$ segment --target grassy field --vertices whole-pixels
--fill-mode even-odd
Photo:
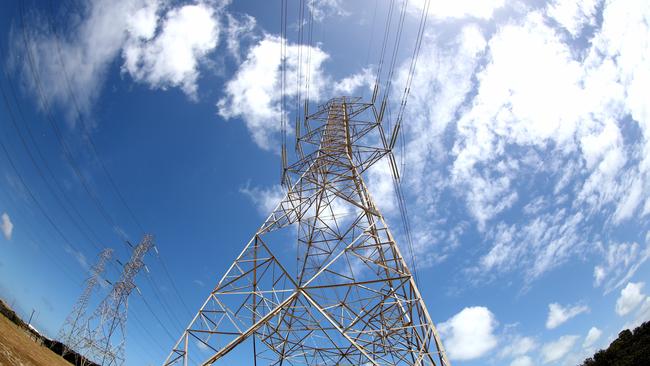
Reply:
[[[0,366],[70,366],[70,364],[62,358],[54,353],[49,349],[35,342],[26,331],[20,328],[10,321],[4,316],[0,314]]]

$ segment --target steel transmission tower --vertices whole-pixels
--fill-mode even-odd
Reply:
[[[136,286],[134,281],[137,274],[144,266],[144,256],[153,246],[153,237],[146,234],[143,239],[133,250],[130,260],[124,265],[120,280],[114,284],[110,293],[100,304],[88,321],[88,329],[80,351],[87,359],[103,366],[122,365],[125,360],[124,354],[125,350],[126,325],[128,310],[128,297]]]
[[[91,275],[86,281],[86,285],[84,290],[73,307],[60,330],[57,338],[63,345],[62,356],[64,356],[72,350],[76,350],[81,345],[87,331],[86,327],[87,323],[86,312],[91,297],[94,290],[99,283],[101,276],[104,271],[106,263],[111,259],[113,252],[112,248],[106,248],[99,254],[97,262],[90,270]]]
[[[174,347],[164,365],[212,364],[293,365],[449,365],[441,342],[411,273],[382,215],[374,203],[363,181],[362,173],[389,152],[378,114],[373,104],[361,103],[358,98],[338,98],[330,101],[306,118],[303,134],[296,130],[298,161],[288,167],[284,179],[289,192],[252,238],[213,290]]]

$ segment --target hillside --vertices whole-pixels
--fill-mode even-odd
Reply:
[[[64,345],[39,333],[33,328],[29,327],[26,322],[19,317],[11,307],[0,298],[0,366],[12,366],[16,365],[27,366],[63,366],[78,365],[97,366],[96,364],[87,360],[73,351],[69,351],[64,358],[58,356],[62,353]]]
[[[580,366],[633,366],[650,365],[650,322],[646,322],[632,331],[627,329],[619,333],[618,338],[611,343],[607,349],[598,351],[594,356],[587,359]]]
[[[3,315],[0,315],[0,366],[12,366],[16,365],[33,366],[70,366],[69,362],[53,352],[42,344],[42,340],[23,328],[15,324]]]

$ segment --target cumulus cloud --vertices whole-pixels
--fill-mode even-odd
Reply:
[[[495,276],[494,269],[504,273],[520,269],[529,281],[577,256],[598,252],[587,238],[610,234],[620,224],[645,215],[649,191],[641,188],[648,185],[649,150],[648,113],[640,93],[649,72],[639,67],[647,55],[631,45],[633,40],[646,47],[649,31],[646,19],[650,10],[639,2],[612,1],[603,5],[603,27],[594,31],[593,42],[580,49],[566,41],[566,36],[546,20],[550,8],[532,12],[499,28],[488,43],[485,66],[476,74],[476,93],[461,111],[451,135],[452,144],[450,172],[453,187],[491,246],[479,260],[479,271]],[[647,258],[645,247],[618,243],[607,249],[606,262],[595,269],[594,273],[596,285],[604,284],[609,288],[625,282]],[[587,19],[580,28],[591,24],[592,5],[583,2],[574,13]],[[523,213],[535,211],[528,220],[514,220],[521,207],[526,208]],[[438,159],[434,154],[422,154],[413,160],[413,167],[425,158]],[[590,226],[593,219],[606,221],[606,225],[595,230]],[[414,174],[413,178],[425,183],[425,174]],[[564,23],[577,33],[579,26]],[[629,128],[639,129],[640,133],[629,133]],[[443,160],[442,169],[449,167]]]
[[[529,337],[516,336],[515,338],[509,339],[502,349],[499,353],[499,357],[502,358],[520,357],[525,355],[535,349],[538,345],[533,338]]]
[[[463,18],[470,17],[484,19],[490,19],[496,9],[501,8],[505,2],[504,0],[487,0],[478,2],[470,0],[459,0],[451,2],[435,1],[430,1],[429,14],[434,17],[443,19],[448,18]],[[426,0],[413,0],[414,13],[417,11],[422,11],[426,3]]]
[[[445,322],[440,324],[438,328],[444,340],[445,346],[451,359],[458,360],[472,360],[480,357],[496,347],[498,341],[494,331],[497,325],[496,318],[488,308],[484,307],[467,307],[457,314]]]
[[[528,356],[520,356],[513,360],[510,364],[510,366],[533,366],[534,364],[532,359]]]
[[[63,249],[69,254],[74,257],[74,258],[83,269],[87,271],[90,269],[90,266],[85,255],[81,252],[73,248],[66,244]]]
[[[40,80],[40,88],[32,76],[30,62],[16,63],[28,89],[37,98],[41,92],[49,104],[61,107],[71,116],[75,115],[78,106],[83,114],[89,111],[101,92],[109,67],[121,54],[125,60],[121,68],[137,80],[155,88],[180,87],[191,97],[196,94],[196,81],[199,75],[198,64],[217,44],[220,28],[214,16],[224,4],[199,2],[195,4],[169,8],[167,3],[161,0],[94,0],[83,3],[80,14],[69,13],[69,27],[53,33],[50,28],[38,25],[45,22],[37,15],[29,19],[25,29],[28,46],[26,51],[23,45],[23,29],[15,29],[13,33],[12,52],[14,56],[32,60],[35,72]]]
[[[334,16],[339,17],[346,17],[351,14],[343,7],[343,0],[322,0],[320,1],[311,1],[307,3],[307,6],[310,11],[312,16],[314,20],[320,22],[324,20],[325,18]]]
[[[150,3],[147,8],[141,9],[142,15],[136,15],[131,23],[136,25],[130,29],[132,37],[128,40],[123,50],[124,64],[122,69],[130,74],[136,81],[143,82],[154,88],[180,87],[189,96],[196,99],[197,87],[197,81],[199,74],[198,68],[200,60],[217,47],[220,31],[220,26],[216,18],[215,10],[208,4],[201,3],[170,9],[160,21],[160,27],[156,34],[156,21],[157,3]]]
[[[541,354],[543,359],[543,363],[545,364],[557,361],[561,359],[569,353],[577,341],[580,337],[576,335],[565,335],[554,341],[544,344],[541,350]]]
[[[246,58],[239,67],[236,73],[225,85],[225,96],[217,102],[218,114],[225,119],[241,118],[246,125],[255,143],[262,149],[279,151],[279,134],[281,130],[282,102],[283,95],[281,91],[282,75],[280,52],[283,39],[279,37],[266,34],[260,41],[249,49]],[[285,76],[286,80],[284,96],[288,98],[288,108],[295,108],[294,97],[299,93],[305,93],[308,89],[310,101],[317,102],[323,98],[332,96],[344,91],[350,93],[367,84],[370,76],[369,68],[337,81],[325,73],[324,64],[330,56],[318,47],[287,43],[286,48],[286,65]],[[310,57],[299,56],[309,53]]]
[[[640,266],[650,258],[650,236],[647,236],[644,248],[636,242],[630,243],[610,243],[605,252],[604,263],[595,266],[593,271],[595,285],[598,286],[604,285],[606,292],[609,292],[615,288],[620,287],[634,275]]]
[[[236,16],[226,12],[227,25],[226,32],[226,43],[228,51],[235,59],[238,63],[241,62],[241,43],[243,39],[255,39],[256,35],[253,32],[257,24],[256,18],[246,14],[240,16]]]
[[[372,91],[375,81],[375,75],[371,68],[365,68],[358,73],[351,75],[340,80],[334,85],[334,91],[337,95],[341,95],[350,96],[356,91],[360,88],[365,87],[368,91]]]
[[[396,198],[392,173],[387,159],[382,159],[370,168],[366,174],[367,183],[374,202],[381,210],[384,215],[394,214],[396,212],[398,204]]]
[[[69,91],[74,93],[80,108],[87,110],[98,96],[111,61],[118,55],[126,37],[129,19],[123,14],[134,14],[147,5],[145,1],[113,0],[97,0],[85,3],[85,18],[74,26],[71,38],[61,38],[46,28],[38,28],[38,18],[32,19],[25,29],[18,29],[13,32],[14,36],[12,52],[14,56],[32,60],[19,65],[21,74],[30,92],[35,96],[39,96],[39,91],[52,104],[58,105],[73,111],[73,101]],[[41,91],[31,73],[32,65],[43,86]],[[28,50],[23,49],[23,31],[26,32]]]
[[[587,25],[593,26],[595,24],[595,20],[597,8],[601,1],[599,0],[553,0],[548,6],[547,14],[556,21],[574,37],[579,36],[583,28]]]
[[[568,102],[578,100],[580,95],[580,64],[572,59],[570,50],[555,34],[553,30],[544,25],[541,15],[532,13],[523,25],[507,25],[489,41],[490,63],[477,76],[480,83],[477,94],[472,103],[472,108],[458,120],[458,135],[454,148],[455,159],[452,173],[459,186],[469,185],[468,207],[479,223],[483,224],[513,204],[517,197],[512,185],[513,177],[520,165],[502,159],[507,144],[538,145],[543,148],[550,138],[560,144],[569,143],[576,127],[574,122],[582,107],[579,103]],[[479,164],[492,160],[496,169],[492,173],[477,169]]]
[[[616,308],[615,306],[616,313],[620,316],[624,316],[628,314],[638,307],[645,299],[646,297],[641,291],[645,284],[643,282],[635,283],[630,282],[621,290],[620,295],[616,302]]]
[[[529,283],[550,270],[566,262],[574,255],[582,250],[587,243],[580,235],[584,217],[581,213],[569,214],[566,210],[537,215],[530,221],[519,224],[508,225],[500,222],[486,237],[492,240],[492,248],[480,258],[478,267],[473,270],[484,273],[506,273],[521,269],[525,274],[525,282]]]
[[[594,345],[596,341],[600,338],[602,334],[601,330],[595,327],[592,327],[588,332],[583,343],[583,348],[589,348]]]
[[[624,328],[632,330],[636,328],[643,323],[648,321],[650,318],[650,296],[646,296],[643,302],[639,307],[633,319],[624,326]]]
[[[246,58],[239,68],[234,77],[225,84],[225,95],[217,104],[219,115],[226,119],[238,117],[243,119],[255,143],[263,149],[270,150],[278,146],[277,134],[281,131],[281,107],[282,94],[280,90],[282,80],[280,52],[282,39],[276,36],[267,35],[249,50]],[[307,63],[307,57],[300,58],[299,53],[302,46],[288,43],[286,51],[286,85],[285,96],[290,97],[295,96],[301,87],[305,89],[307,81],[306,75],[310,75],[309,83],[310,97],[314,100],[319,100],[326,81],[322,68],[323,64],[330,56],[317,47],[311,47],[311,62]],[[301,80],[297,79],[298,68],[302,68],[303,72]]]
[[[405,141],[404,157],[405,169],[401,174],[405,193],[412,197],[417,197],[414,207],[408,209],[412,217],[417,255],[419,260],[418,266],[425,267],[445,260],[453,250],[460,245],[461,237],[469,226],[465,218],[454,219],[444,213],[437,204],[444,190],[449,187],[448,173],[440,168],[448,153],[443,138],[446,129],[452,124],[459,109],[472,89],[472,77],[486,45],[486,41],[480,29],[473,25],[468,25],[455,37],[451,39],[443,38],[431,31],[426,32],[420,57],[422,61],[417,64],[410,95],[404,118],[403,132]],[[392,178],[387,166],[370,172],[369,187],[372,192],[377,187],[383,187],[382,191],[388,195],[392,195]],[[398,71],[393,93],[398,96],[402,93],[407,76],[408,64],[403,64]],[[390,214],[390,210],[396,206],[393,198],[386,200],[376,200],[381,208]],[[454,225],[453,229],[449,230],[449,225]]]
[[[405,126],[407,138],[406,154],[405,158],[408,165],[408,183],[416,193],[430,193],[438,187],[425,184],[445,181],[432,175],[437,171],[437,164],[441,163],[440,159],[446,155],[446,148],[442,142],[442,136],[446,128],[455,120],[457,112],[472,89],[472,75],[476,69],[486,46],[486,40],[480,29],[472,24],[464,27],[459,35],[450,41],[443,41],[433,34],[426,33],[420,58],[427,62],[419,62],[416,67],[405,119],[409,121]],[[395,89],[396,95],[402,90],[408,75],[408,64],[403,64],[399,71]]]
[[[10,216],[5,212],[0,215],[1,222],[0,223],[0,231],[1,229],[3,235],[6,240],[11,240],[13,232],[14,225],[11,220]]]
[[[276,207],[286,195],[285,189],[280,185],[274,185],[267,188],[251,187],[248,185],[240,189],[240,192],[249,197],[258,210],[259,213],[263,215],[269,215]]]
[[[546,329],[553,329],[564,323],[570,319],[582,313],[589,311],[588,307],[583,305],[579,305],[563,307],[563,306],[557,303],[550,303],[549,306],[549,311],[546,323]]]

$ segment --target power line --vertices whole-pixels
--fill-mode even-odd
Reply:
[[[66,84],[68,92],[75,108],[77,115],[77,119],[83,127],[85,131],[85,136],[90,144],[93,152],[112,188],[118,197],[121,203],[127,210],[132,219],[143,235],[145,232],[143,226],[128,203],[123,194],[117,185],[112,175],[103,160],[99,154],[90,129],[83,116],[76,96],[72,87],[71,82],[62,53],[61,46],[59,40],[59,34],[57,29],[54,25],[54,21],[50,19],[50,28],[54,35],[57,53]],[[156,257],[162,265],[165,273],[173,288],[181,302],[189,314],[191,314],[189,308],[185,303],[181,295],[176,286],[172,276],[170,275],[166,265],[159,253],[157,247],[155,247],[156,253]],[[50,0],[50,6],[53,7],[53,2]]]
[[[63,196],[63,198],[67,201],[81,223],[85,225],[86,229],[95,238],[91,239],[87,232],[81,228],[79,222],[75,219],[54,189],[49,183],[40,165],[38,164],[34,155],[29,147],[24,135],[14,118],[10,118],[12,125],[17,133],[24,149],[27,153],[31,162],[47,187],[50,192],[64,211],[66,215],[87,241],[93,244],[96,248],[101,250],[100,241],[95,233],[72,203],[72,201],[65,192],[54,175],[52,170],[47,162],[34,138],[31,128],[26,121],[17,99],[15,89],[5,68],[3,68],[5,76],[18,111],[18,115],[27,127],[33,145],[35,146],[39,156],[59,191]],[[0,46],[0,56],[4,58],[4,52]],[[6,105],[9,109],[9,103],[7,99]],[[5,91],[3,87],[3,94],[6,99]]]
[[[384,34],[380,54],[380,59],[378,65],[375,81],[375,84],[373,90],[373,94],[370,102],[374,104],[378,96],[383,66],[391,25],[392,21],[392,17],[395,4],[395,0],[391,0],[388,11],[385,23],[384,30]]]
[[[118,226],[109,213],[108,213],[99,199],[88,186],[87,182],[81,173],[76,161],[71,156],[70,149],[67,145],[53,117],[48,103],[43,92],[40,77],[35,67],[25,30],[24,11],[24,0],[21,4],[21,15],[23,30],[23,40],[29,63],[29,67],[38,90],[39,96],[46,112],[46,116],[51,125],[69,163],[72,167],[84,188],[99,211],[112,229],[122,239],[126,239],[116,232]],[[91,132],[87,124],[84,119],[76,97],[72,89],[71,82],[62,56],[61,47],[58,39],[58,35],[52,21],[50,21],[50,27],[55,35],[55,40],[58,56],[66,83],[68,92],[77,113],[77,119],[84,128],[86,132],[86,137],[92,148],[93,153],[100,164],[113,189],[121,202],[127,210],[137,227],[144,233],[144,229],[135,215],[100,156],[99,156],[97,148],[91,136]],[[166,275],[171,283],[173,288],[189,315],[190,313],[189,309],[182,297],[161,256],[158,253],[157,257],[163,266]]]
[[[158,301],[162,306],[163,310],[169,319],[175,322],[174,326],[179,329],[183,329],[183,326],[181,322],[178,317],[174,314],[166,300],[161,296],[160,291],[157,284],[154,279],[149,273],[147,268],[145,268],[145,276],[147,279],[153,290],[154,295]]]
[[[148,310],[153,316],[157,322],[164,331],[170,338],[173,342],[174,341],[174,337],[167,327],[165,325],[158,316],[153,310],[153,309],[148,302],[146,298],[142,295],[140,291],[138,291],[139,294],[143,301],[143,302]]]
[[[46,118],[53,130],[58,141],[69,164],[85,190],[100,213],[114,232],[118,226],[111,216],[107,211],[99,199],[91,189],[86,179],[83,175],[76,161],[73,156],[70,148],[63,137],[62,133],[57,124],[52,114],[50,106],[43,90],[41,80],[37,70],[35,64],[27,36],[25,24],[24,7],[24,0],[23,0],[20,7],[23,41],[29,68],[36,86],[38,96],[45,113]]]
[[[70,78],[62,55],[61,46],[59,40],[59,34],[51,18],[49,22],[51,31],[54,35],[54,41],[56,46],[58,58],[60,62],[63,75],[66,83],[67,89],[74,107],[77,115],[77,119],[81,124],[85,132],[85,137],[89,143],[95,156],[108,180],[112,188],[115,192],[123,206],[126,208],[131,218],[143,235],[146,232],[138,219],[125,199],[123,194],[116,184],[106,165],[98,153],[98,150],[92,137],[90,129],[84,118],[78,103],[77,98],[72,88]],[[50,1],[50,6],[52,9],[52,1]]]
[[[83,286],[83,278],[78,277],[78,272],[72,272],[70,266],[64,264],[62,260],[58,255],[62,252],[60,251],[53,250],[51,246],[42,244],[44,241],[42,235],[36,233],[28,228],[28,229],[24,231],[29,236],[28,240],[37,245],[41,249],[45,251],[46,259],[53,261],[53,263],[60,271],[63,275],[67,277],[70,282],[78,286]],[[11,215],[14,222],[18,221],[19,223],[21,218],[26,221],[25,217],[15,205]],[[11,196],[4,187],[3,185],[0,185],[0,189],[7,197],[7,201],[10,201]],[[21,205],[21,209],[26,206]]]
[[[58,226],[47,212],[41,203],[36,197],[25,181],[22,175],[18,169],[5,144],[0,137],[0,146],[10,164],[11,167],[16,174],[21,184],[39,210],[51,225],[64,242],[70,246],[70,247],[80,253],[80,251],[68,238],[62,231],[60,227]],[[3,100],[8,111],[11,119],[15,118],[9,107],[8,99],[4,90],[0,83],[0,87],[3,96]]]
[[[391,137],[388,148],[392,156],[392,151],[399,134],[407,101],[410,91],[411,84],[413,80],[420,51],[426,25],[430,3],[430,0],[425,0],[420,19],[416,41],[413,53],[409,67],[408,75],[396,121]],[[401,180],[397,174],[393,174],[393,183],[396,194],[408,245],[411,257],[416,284],[419,279],[415,257],[411,227],[406,202],[402,188]],[[404,139],[402,138],[401,150],[400,150],[402,161],[404,157]],[[390,91],[385,90],[385,99]],[[397,169],[391,169],[394,173],[398,171]]]

